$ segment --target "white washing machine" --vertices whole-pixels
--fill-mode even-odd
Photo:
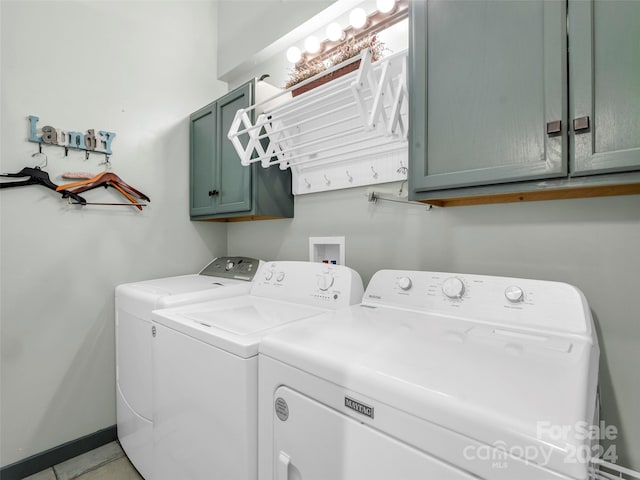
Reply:
[[[215,259],[199,273],[119,285],[115,291],[116,329],[117,428],[118,438],[124,450],[135,467],[148,480],[153,480],[152,463],[152,333],[151,312],[155,309],[198,302],[211,298],[221,298],[245,294],[250,290],[252,280],[261,263],[256,259],[244,257],[221,257]]]
[[[264,336],[286,324],[359,302],[363,292],[362,281],[356,272],[347,267],[317,263],[283,261],[265,264],[256,278],[248,295],[182,307],[155,311],[152,319],[157,329],[153,344],[154,365],[153,398],[154,469],[157,480],[203,480],[208,479],[257,480],[258,346]]]
[[[586,479],[587,469],[583,456],[591,447],[585,427],[592,424],[595,416],[599,350],[587,301],[578,289],[563,283],[471,275],[385,270],[375,273],[365,293],[362,304],[291,325],[262,340],[259,357],[259,480],[379,480],[470,479],[509,480]]]

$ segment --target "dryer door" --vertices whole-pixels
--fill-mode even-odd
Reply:
[[[472,480],[477,478],[436,459],[414,448],[319,403],[286,387],[281,387],[275,391],[274,432],[274,479],[279,480],[352,480],[356,479],[379,480],[423,480],[427,479],[450,480]]]

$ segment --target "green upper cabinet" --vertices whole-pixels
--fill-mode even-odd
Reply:
[[[291,191],[291,176],[289,170],[283,171],[276,167],[262,168],[258,162],[244,167],[227,135],[237,111],[253,104],[257,84],[252,80],[191,115],[190,120],[190,213],[192,220],[218,221],[281,218],[293,217],[293,197]]]
[[[410,2],[410,122],[411,190],[415,192],[465,187],[563,176],[567,175],[566,134],[566,11],[564,2],[539,0],[504,1],[490,0],[429,0]]]
[[[411,97],[409,114],[410,198],[441,206],[629,194],[640,194],[640,0],[421,0],[410,2],[409,93]]]
[[[640,170],[640,1],[618,0],[569,0],[569,21],[570,110],[575,132],[572,136],[572,159],[571,170],[573,175],[583,175]]]

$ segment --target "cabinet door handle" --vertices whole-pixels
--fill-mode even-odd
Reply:
[[[547,122],[546,127],[546,133],[549,135],[557,134],[561,132],[561,120],[556,120],[558,121],[553,121]]]
[[[573,122],[573,128],[574,132],[580,132],[584,131],[589,130],[590,126],[590,117],[588,116],[582,116],[584,117],[579,117],[574,119]]]
[[[220,193],[216,190],[210,190],[208,193],[209,196],[214,197],[212,196],[216,196]]]

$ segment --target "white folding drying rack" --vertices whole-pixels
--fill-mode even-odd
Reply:
[[[589,480],[640,480],[640,473],[618,465],[595,458],[591,459],[591,463],[589,475]]]
[[[407,52],[403,51],[372,63],[371,51],[367,49],[357,56],[268,99],[237,112],[228,135],[244,166],[259,162],[266,168],[277,164],[281,169],[292,168],[293,194],[300,194],[402,180],[407,178],[408,95],[407,90]],[[291,99],[291,91],[355,62],[360,62],[356,70]],[[254,109],[257,115],[253,123],[251,116]]]

